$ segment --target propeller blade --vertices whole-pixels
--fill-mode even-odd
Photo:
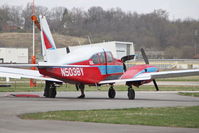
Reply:
[[[144,60],[145,62],[145,64],[149,64],[149,61],[147,56],[143,48],[141,48],[141,52]]]
[[[153,82],[157,92],[158,90],[159,92],[159,88],[157,84],[155,79],[154,78]]]

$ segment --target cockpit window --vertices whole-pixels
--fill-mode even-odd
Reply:
[[[105,63],[106,61],[105,60],[105,56],[104,51],[103,53],[99,53],[100,61],[101,63]]]
[[[107,58],[107,62],[112,62],[113,60],[112,54],[109,52],[106,53]]]
[[[113,57],[111,53],[112,52],[106,52],[106,54],[104,52],[100,52],[102,53],[98,53],[92,56],[92,58],[91,58],[94,64],[98,64],[102,63],[100,64],[106,63],[106,61],[107,59],[107,62],[113,62]],[[105,54],[106,56],[106,57],[105,59]]]
[[[94,54],[96,55],[93,55],[92,60],[94,64],[99,64],[99,61],[98,54]]]

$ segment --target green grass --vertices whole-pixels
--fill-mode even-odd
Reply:
[[[179,95],[188,96],[199,97],[199,93],[194,93],[196,92],[192,93],[188,93],[190,92],[184,93],[186,92],[180,92]]]
[[[177,127],[198,128],[199,128],[199,106],[196,106],[192,107],[180,107],[148,108],[135,108],[127,109],[105,110],[100,110],[78,111],[57,111],[53,112],[37,113],[26,114],[19,116],[20,118],[25,119],[31,119],[36,120],[40,119],[45,120],[53,120],[74,121],[88,122],[105,123],[121,124],[140,125],[160,126]]]
[[[0,87],[0,92],[30,92],[43,91],[45,85],[46,84],[37,82],[37,87],[30,88],[29,83],[24,82],[25,83],[13,83],[12,82],[11,87]],[[159,86],[161,92],[162,91],[199,91],[199,86]],[[90,86],[86,86],[86,91],[97,91],[95,90],[102,91],[108,91],[109,87],[109,85],[104,85],[100,87]],[[58,91],[76,91],[76,89],[74,85],[68,84],[61,85],[63,86],[57,88]],[[134,87],[135,91],[155,91],[155,87],[153,85],[150,85],[146,86],[142,86],[139,88]],[[115,85],[116,92],[117,91],[127,91],[127,86],[123,85]]]
[[[12,83],[10,83],[11,87],[0,87],[0,92],[30,92],[43,91],[45,85],[44,82],[38,81],[37,82],[37,87],[35,87],[31,88],[29,85],[29,80],[25,79],[22,79],[18,80],[12,80],[11,79]],[[199,86],[169,86],[159,85],[160,91],[199,91]],[[171,79],[174,81],[180,81],[180,79],[184,80],[189,81],[199,80],[199,76],[193,76],[189,77],[176,78],[164,79],[160,79],[163,81],[168,81]],[[104,85],[100,87],[90,86],[86,86],[86,91],[95,91],[97,90],[102,91],[106,91],[109,89],[109,85]],[[63,84],[62,86],[57,88],[58,91],[76,91],[76,89],[74,85],[68,84]],[[143,85],[145,86],[140,86],[140,88],[133,87],[137,91],[155,91],[155,89],[153,85],[146,85],[148,86]],[[118,91],[127,91],[127,86],[123,85],[115,85],[115,89]],[[6,84],[4,78],[0,78],[0,84]]]

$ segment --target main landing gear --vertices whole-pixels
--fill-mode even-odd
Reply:
[[[132,85],[128,84],[127,83],[128,87],[128,91],[127,95],[129,99],[130,100],[134,100],[135,98],[135,92],[133,88],[132,89]],[[115,98],[116,92],[113,86],[114,85],[111,85],[108,92],[108,97],[112,99]]]
[[[128,87],[128,91],[127,95],[129,99],[130,100],[134,100],[135,98],[135,92],[132,86],[132,82],[126,82],[126,84]]]
[[[45,81],[45,85],[43,97],[44,96],[47,98],[55,98],[57,93],[56,91],[56,87],[58,87],[63,83],[61,82],[47,81]]]
[[[45,81],[45,87],[44,92],[44,96],[48,98],[55,98],[56,96],[56,83],[52,81]]]

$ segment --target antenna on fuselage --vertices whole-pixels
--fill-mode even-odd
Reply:
[[[66,52],[67,54],[70,53],[70,50],[68,46],[66,48]]]

